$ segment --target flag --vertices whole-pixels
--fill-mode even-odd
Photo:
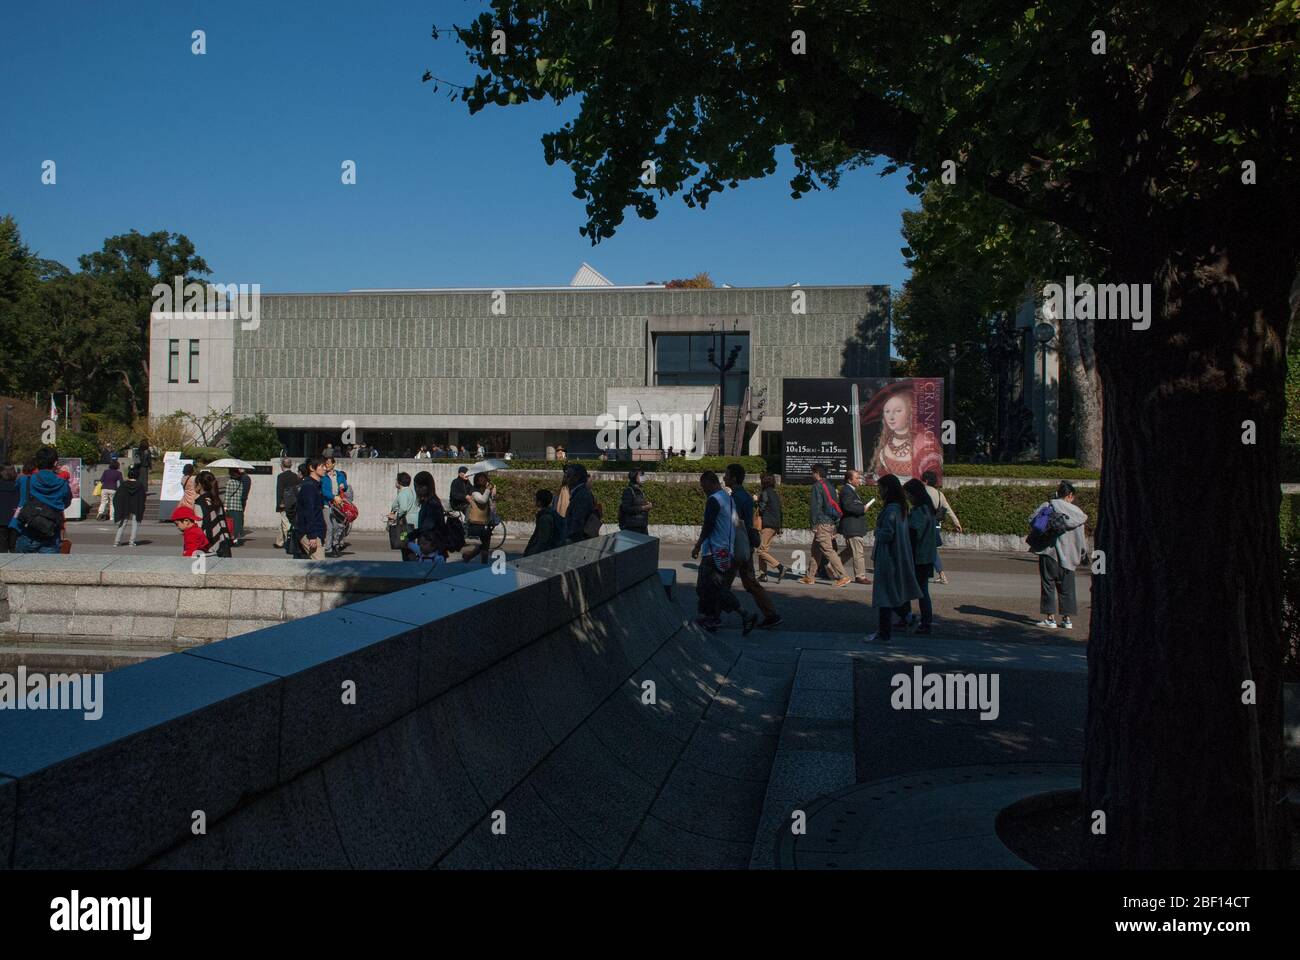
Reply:
[[[50,418],[56,422],[59,417],[59,411],[55,401],[55,396],[51,394]]]

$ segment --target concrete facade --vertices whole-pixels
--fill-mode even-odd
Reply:
[[[611,410],[609,394],[655,385],[654,338],[670,333],[706,333],[719,324],[750,336],[750,386],[767,400],[759,430],[780,431],[782,377],[888,376],[889,291],[886,286],[860,286],[670,289],[656,286],[355,292],[334,294],[266,294],[261,297],[259,323],[251,330],[234,321],[155,320],[152,349],[151,412],[158,414],[184,408],[200,414],[227,401],[238,416],[265,412],[279,428],[339,431],[350,420],[363,438],[366,430],[440,429],[534,431],[597,431],[596,417]],[[204,332],[216,342],[202,345],[204,383],[166,384],[168,339],[190,338],[202,323],[224,325]],[[233,346],[227,355],[222,345],[228,336]],[[229,372],[216,368],[228,356]]]

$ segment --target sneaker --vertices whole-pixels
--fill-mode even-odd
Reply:
[[[816,583],[816,581],[813,577],[809,576],[804,576],[799,579],[800,584],[812,585]]]
[[[1072,621],[1069,617],[1065,617],[1060,624],[1061,627],[1065,629],[1073,629],[1073,625]]]
[[[918,613],[913,612],[908,614],[906,625],[909,629],[913,629],[919,625],[920,621],[920,617]]]
[[[758,623],[758,617],[754,614],[742,614],[742,636],[747,636],[755,627]]]
[[[947,585],[949,582],[945,572],[941,571],[937,575],[934,579],[934,582],[941,584]]]
[[[129,546],[134,547],[138,546],[137,542],[135,541],[130,541]]]
[[[757,625],[761,629],[767,629],[776,627],[784,623],[784,618],[778,614],[766,618]]]
[[[852,578],[848,577],[843,577],[835,582],[835,587],[843,587],[852,582]]]
[[[1037,626],[1049,629],[1057,629],[1058,625],[1054,619],[1045,619],[1037,622]]]

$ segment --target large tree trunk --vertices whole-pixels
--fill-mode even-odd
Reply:
[[[1134,223],[1113,257],[1125,274],[1107,279],[1153,283],[1152,325],[1143,332],[1115,319],[1098,323],[1098,359],[1105,398],[1103,463],[1097,545],[1105,554],[1105,574],[1093,576],[1088,709],[1083,786],[1084,812],[1090,827],[1098,810],[1105,816],[1105,835],[1087,833],[1093,866],[1140,868],[1248,868],[1284,866],[1287,856],[1282,805],[1281,666],[1282,661],[1278,446],[1283,414],[1288,297],[1298,249],[1279,197],[1268,203],[1251,185],[1237,205],[1203,215],[1202,222],[1172,238]],[[1243,444],[1243,420],[1255,423],[1255,444]]]
[[[1096,361],[1095,334],[1095,319],[1064,319],[1059,320],[1059,338],[1064,358],[1069,370],[1071,385],[1074,395],[1074,419],[1076,426],[1076,460],[1079,468],[1100,469],[1102,460],[1103,409],[1101,380]]]

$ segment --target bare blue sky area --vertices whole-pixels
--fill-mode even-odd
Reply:
[[[420,80],[425,70],[466,83],[474,74],[455,39],[432,40],[430,27],[468,21],[482,9],[480,3],[216,2],[173,3],[46,0],[39,4],[6,3],[0,43],[0,213],[14,214],[30,247],[69,266],[111,234],[164,229],[188,234],[221,282],[261,283],[265,292],[326,291],[368,287],[541,285],[566,284],[583,259],[620,285],[664,280],[708,270],[717,282],[738,285],[902,283],[907,273],[901,254],[900,211],[914,205],[900,174],[883,179],[870,170],[846,174],[840,189],[790,199],[788,156],[777,175],[716,197],[705,212],[668,197],[653,222],[630,215],[614,238],[594,247],[576,231],[586,218],[568,168],[544,164],[539,137],[575,113],[576,102],[490,109],[475,116]],[[357,162],[357,185],[340,184],[342,161]],[[41,185],[41,164],[57,162],[57,185]],[[194,29],[206,30],[207,54],[190,53]]]

